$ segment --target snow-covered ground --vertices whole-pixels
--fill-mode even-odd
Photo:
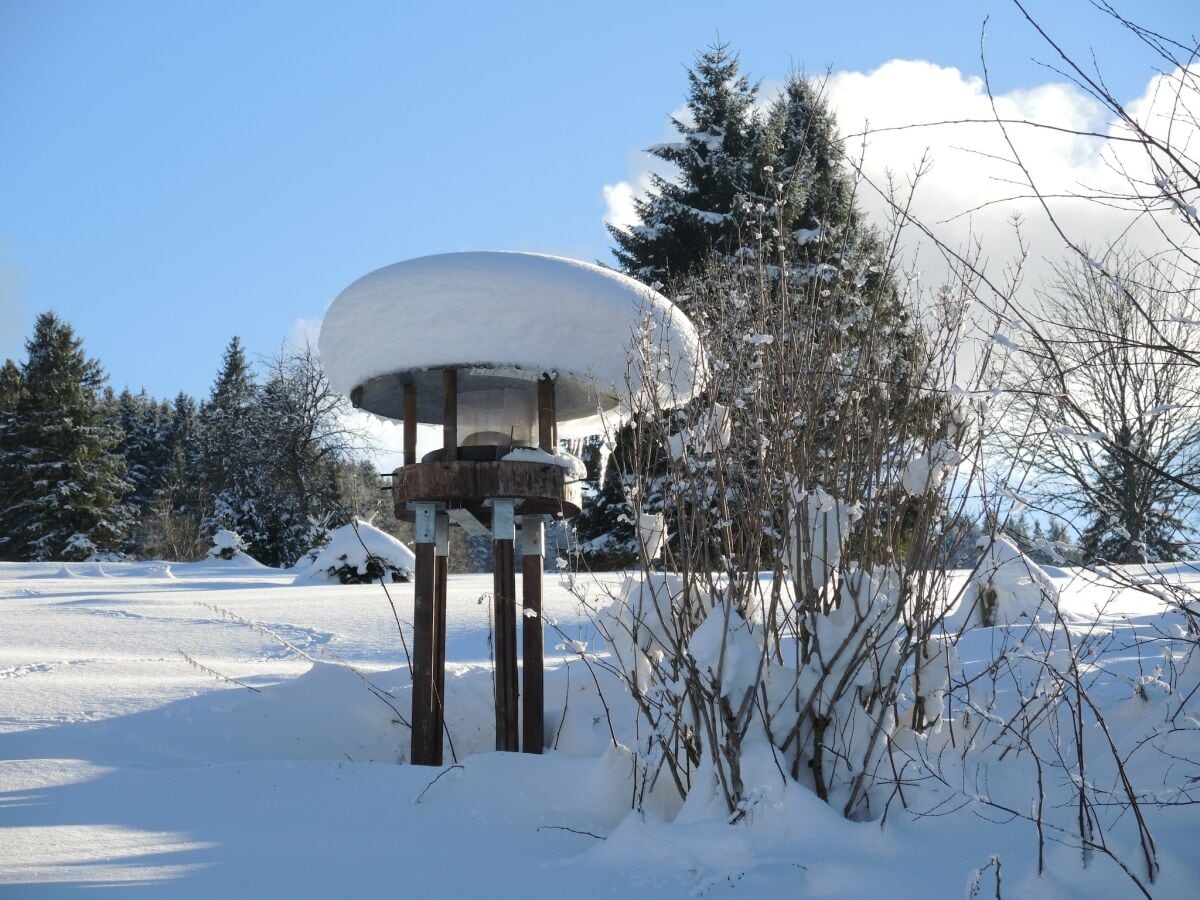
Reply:
[[[493,752],[488,638],[490,576],[450,577],[447,721],[458,764],[435,769],[398,764],[407,754],[408,663],[382,586],[294,585],[296,573],[263,568],[245,558],[192,564],[0,564],[0,896],[61,897],[86,886],[107,896],[222,897],[310,896],[503,897],[717,896],[961,897],[978,881],[980,896],[995,896],[994,856],[1001,860],[1003,897],[1128,897],[1137,889],[1114,863],[1098,855],[1083,869],[1078,850],[1048,837],[1045,875],[1038,877],[1035,826],[979,801],[1019,789],[1029,773],[1016,761],[993,760],[987,785],[973,784],[976,802],[950,802],[921,816],[892,809],[885,824],[849,822],[795,783],[776,783],[738,825],[690,804],[671,823],[630,811],[632,785],[628,756],[611,741],[628,737],[629,722],[609,722],[596,690],[618,691],[610,677],[569,654],[577,646],[600,650],[578,599],[554,575],[546,575],[544,607],[558,629],[547,636],[546,740],[556,748],[541,757]],[[1154,699],[1137,700],[1128,686],[1156,663],[1138,659],[1137,635],[1172,624],[1155,601],[1053,572],[1074,620],[1100,623],[1108,635],[1105,682],[1096,688],[1112,723],[1132,734],[1155,712]],[[1185,805],[1149,812],[1163,870],[1151,892],[1162,897],[1200,897],[1200,813]],[[958,644],[964,668],[985,665],[997,637],[992,629],[976,629]],[[411,619],[412,584],[388,584],[398,618]],[[1136,865],[1137,847],[1122,843],[1116,854]],[[598,594],[617,585],[616,576],[589,589]],[[1119,821],[1110,839],[1128,840]]]

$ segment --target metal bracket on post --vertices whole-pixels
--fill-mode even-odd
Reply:
[[[521,556],[544,556],[544,516],[521,516]]]
[[[503,540],[510,541],[515,541],[515,511],[516,501],[512,499],[501,498],[492,501],[493,515],[493,541],[499,541]]]
[[[413,502],[408,504],[414,515],[415,543],[420,544],[431,544],[436,542],[436,517],[438,503],[433,502]]]

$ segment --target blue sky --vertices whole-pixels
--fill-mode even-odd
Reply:
[[[994,87],[1015,94],[1059,79],[1029,59],[1052,57],[1011,3],[1000,0],[913,2],[461,3],[164,2],[0,0],[0,356],[18,356],[36,313],[53,308],[76,328],[117,386],[145,387],[154,395],[206,394],[227,341],[238,333],[253,353],[270,354],[304,322],[316,322],[339,289],[375,267],[417,255],[463,249],[526,249],[608,261],[605,185],[637,186],[646,166],[640,149],[665,137],[668,115],[684,102],[686,63],[718,37],[729,42],[753,77],[776,82],[791,69],[869,73],[893,59],[925,60],[970,76],[980,74],[979,33],[985,15]],[[1029,0],[1030,9],[1077,54],[1094,48],[1115,94],[1135,98],[1152,73],[1123,50],[1129,43],[1082,0]],[[1138,20],[1174,36],[1195,31],[1192,0],[1142,0]],[[914,120],[932,111],[915,95]]]

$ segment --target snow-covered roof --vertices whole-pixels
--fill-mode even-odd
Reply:
[[[694,327],[669,300],[636,280],[597,265],[559,257],[521,252],[463,252],[422,257],[383,267],[355,281],[335,299],[326,314],[319,339],[320,356],[333,389],[348,394],[359,387],[358,405],[378,414],[400,419],[403,384],[418,384],[418,421],[440,423],[440,377],[431,370],[458,367],[460,390],[478,388],[486,379],[534,380],[546,371],[557,375],[558,416],[561,423],[596,417],[597,411],[617,408],[630,393],[626,377],[632,376],[636,392],[645,389],[628,363],[630,348],[636,344],[649,348],[649,363],[635,367],[655,374],[653,388],[667,405],[685,400],[693,394],[702,351]]]

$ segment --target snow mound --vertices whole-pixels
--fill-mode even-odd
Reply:
[[[350,285],[334,300],[324,318],[319,340],[319,353],[332,388],[344,394],[373,379],[388,374],[454,366],[553,372],[594,386],[606,411],[628,396],[627,377],[630,373],[629,348],[638,342],[643,372],[653,372],[654,385],[634,384],[634,394],[656,393],[669,406],[692,397],[701,357],[699,337],[689,320],[665,297],[626,275],[589,263],[546,255],[517,252],[467,252],[435,255],[404,261],[373,271]]]
[[[392,581],[408,581],[415,568],[415,555],[405,544],[361,519],[332,531],[329,541],[316,555],[311,565],[300,572],[293,584],[332,583],[352,584],[377,582],[381,577],[390,576]]]
[[[1051,579],[1035,562],[1025,555],[1008,539],[998,535],[994,540],[982,539],[983,554],[967,586],[963,602],[963,626],[1016,624],[1021,618],[1031,622],[1036,615],[1051,620],[1059,608],[1059,591]]]

